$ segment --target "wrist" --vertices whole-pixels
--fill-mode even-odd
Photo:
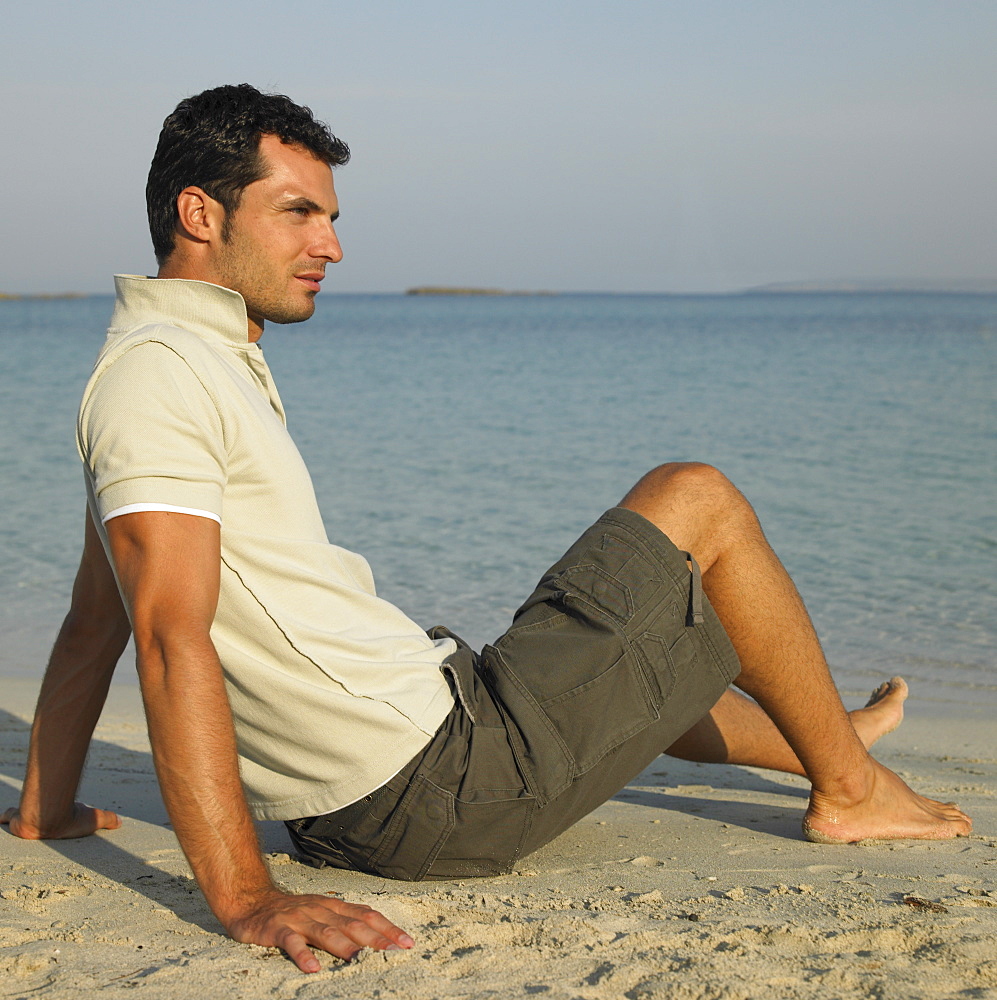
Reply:
[[[266,875],[264,880],[222,893],[211,893],[205,892],[205,896],[214,914],[224,926],[228,927],[235,923],[249,918],[262,907],[278,896],[286,895],[278,889]]]

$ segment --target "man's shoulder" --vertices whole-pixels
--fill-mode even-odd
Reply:
[[[135,349],[144,345],[159,345],[172,351],[182,357],[189,357],[193,359],[211,359],[215,353],[211,346],[199,335],[183,326],[157,321],[153,321],[122,329],[110,328],[97,362],[98,367],[117,360]]]
[[[165,404],[172,408],[178,405],[191,406],[201,397],[215,409],[218,405],[221,363],[209,346],[196,334],[179,326],[162,323],[149,323],[126,330],[111,330],[95,364],[83,393],[80,405],[80,415],[97,405],[102,408],[133,407],[140,401],[144,410],[153,411]]]
[[[221,433],[224,392],[219,389],[222,381],[208,346],[193,332],[169,324],[153,323],[125,331],[111,331],[83,392],[78,412],[77,428],[80,451],[85,458],[92,454],[94,441],[99,438],[106,441],[133,440],[136,433],[141,434],[146,449],[169,428],[198,428],[196,438],[203,443],[207,435]]]
[[[93,369],[88,388],[93,389],[112,369],[121,377],[127,372],[135,377],[145,370],[161,373],[165,369],[186,370],[199,380],[213,382],[219,370],[225,366],[225,361],[212,346],[195,333],[180,326],[159,322],[152,322],[124,330],[110,329]]]

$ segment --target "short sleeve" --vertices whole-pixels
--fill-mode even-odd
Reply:
[[[132,347],[109,365],[90,386],[80,412],[79,441],[81,455],[90,475],[100,519],[123,509],[178,509],[211,514],[221,521],[227,461],[222,418],[214,400],[187,362],[171,346],[150,340]]]

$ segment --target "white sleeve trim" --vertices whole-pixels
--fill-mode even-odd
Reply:
[[[102,517],[101,521],[103,525],[113,518],[135,512],[154,511],[159,511],[184,514],[204,517],[215,521],[221,525],[221,518],[215,513],[199,509],[159,503],[134,503],[117,508]]]

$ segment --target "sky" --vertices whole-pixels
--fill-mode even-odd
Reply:
[[[777,281],[997,279],[997,4],[989,0],[605,0],[372,0],[301,5],[244,0],[61,3],[0,1],[0,221],[0,292],[110,292],[113,272],[155,273],[145,218],[143,184],[162,120],[182,97],[219,84],[246,81],[306,104],[353,148],[353,160],[336,173],[345,256],[325,286],[348,292],[392,292],[427,284],[538,290],[636,292],[724,292]]]

